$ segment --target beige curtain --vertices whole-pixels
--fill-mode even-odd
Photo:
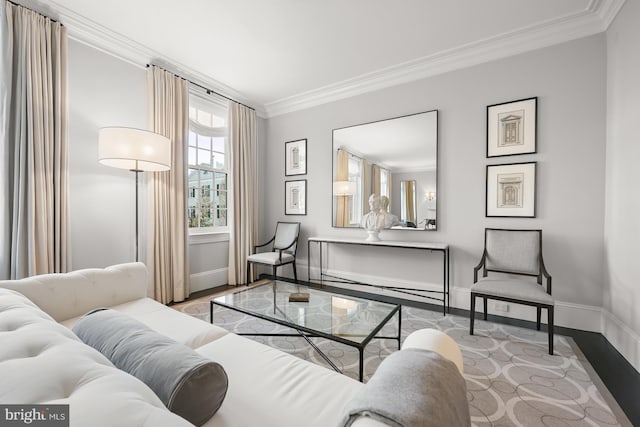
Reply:
[[[405,203],[407,212],[406,213],[406,220],[416,223],[415,200],[414,196],[415,194],[415,181],[405,181],[406,183],[404,190],[405,194]]]
[[[336,205],[336,227],[348,227],[350,224],[350,217],[349,196],[337,196]],[[348,181],[349,178],[348,173],[348,162],[349,154],[344,150],[338,148],[337,153],[336,181]]]
[[[187,199],[187,181],[186,158],[188,135],[188,115],[189,101],[187,81],[155,66],[148,68],[148,90],[150,101],[150,129],[169,138],[172,144],[171,170],[164,172],[154,172],[147,175],[148,208],[147,213],[147,239],[146,262],[149,273],[148,278],[154,291],[154,298],[161,303],[176,302],[182,301],[189,296]]]
[[[2,0],[0,7],[0,197],[0,278],[16,279],[38,274],[66,271],[70,270],[68,176],[67,91],[67,40],[65,27],[31,10]]]
[[[380,196],[381,181],[380,172],[380,166],[373,163],[372,168],[372,194],[376,194],[376,195]]]
[[[362,199],[362,210],[363,214],[365,214],[370,211],[368,199],[372,192],[372,165],[367,159],[362,159]]]
[[[229,102],[229,130],[231,177],[231,185],[229,193],[231,199],[232,215],[229,225],[230,234],[229,245],[229,257],[228,280],[229,285],[246,284],[247,274],[247,256],[251,254],[257,239],[258,200],[257,195],[258,182],[257,177],[257,153],[256,118],[255,111],[235,102]]]

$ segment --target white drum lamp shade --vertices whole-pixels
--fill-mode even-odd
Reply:
[[[98,158],[100,163],[107,166],[134,171],[168,171],[171,167],[171,141],[166,137],[150,131],[124,127],[106,127],[99,130]]]
[[[333,194],[336,196],[347,196],[355,194],[356,187],[355,182],[347,181],[335,181],[333,184]]]

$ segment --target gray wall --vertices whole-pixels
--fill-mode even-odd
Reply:
[[[144,68],[123,61],[70,39],[68,48],[69,70],[70,215],[71,221],[72,269],[106,266],[135,260],[134,176],[131,172],[99,165],[97,150],[99,128],[106,126],[128,126],[147,129],[147,107],[146,72]],[[196,290],[227,283],[226,272],[228,261],[228,235],[205,239],[190,239],[190,271],[192,275],[192,287]],[[144,214],[140,213],[141,248],[144,248]],[[144,201],[144,185],[140,185],[141,209]]]
[[[134,174],[128,171],[104,166],[98,163],[98,129],[105,126],[127,126],[146,129],[147,121],[146,75],[144,69],[116,59],[86,45],[70,40],[68,46],[69,76],[69,139],[70,199],[72,268],[102,267],[135,260]]]
[[[438,232],[382,231],[382,239],[447,242],[452,248],[452,285],[456,287],[455,305],[468,307],[468,288],[472,281],[472,270],[482,251],[484,227],[543,228],[545,262],[554,279],[554,296],[568,307],[578,304],[598,307],[602,305],[603,273],[603,228],[606,80],[606,42],[604,34],[594,36],[355,97],[269,119],[267,127],[267,146],[261,159],[261,175],[264,179],[261,222],[262,237],[270,233],[276,220],[298,220],[302,222],[302,237],[325,235],[365,238],[363,230],[340,230],[331,227],[331,129],[434,109],[439,109]],[[537,219],[511,219],[485,218],[485,165],[525,161],[538,161]],[[538,154],[485,159],[486,105],[538,96]],[[330,260],[336,270],[366,273],[372,276],[395,277],[410,281],[439,281],[437,259],[428,261],[417,253],[374,250],[334,248]],[[289,217],[284,216],[284,142],[298,138],[308,138],[308,212],[307,216]],[[558,324],[578,327],[577,320],[559,313]],[[299,248],[302,267],[306,261],[306,243]]]
[[[607,129],[606,174],[605,246],[607,271],[604,297],[604,308],[613,316],[605,322],[605,335],[640,371],[640,315],[638,311],[640,304],[640,263],[638,259],[640,236],[640,192],[637,187],[640,182],[640,169],[637,164],[640,159],[640,129],[637,124],[640,117],[640,85],[637,80],[640,73],[640,51],[637,46],[640,39],[640,2],[627,1],[607,32]]]

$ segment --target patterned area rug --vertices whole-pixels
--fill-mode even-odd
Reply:
[[[420,328],[435,328],[443,331],[453,338],[461,348],[464,359],[464,371],[473,426],[609,426],[630,425],[623,415],[619,415],[620,423],[592,380],[589,373],[592,369],[571,338],[556,335],[554,356],[547,355],[547,333],[476,320],[475,335],[469,336],[469,319],[458,316],[403,306],[402,311],[402,338]],[[249,333],[265,333],[292,332],[287,328],[216,306],[214,312],[214,323],[232,332]],[[315,342],[345,374],[356,380],[358,376],[358,351],[353,348],[321,338],[313,338]],[[317,364],[331,368],[301,337],[248,337],[257,341]],[[365,382],[372,376],[382,359],[398,349],[396,340],[374,340],[367,347],[365,353]],[[209,297],[174,306],[178,310],[209,322]],[[392,319],[381,333],[394,334],[398,323]],[[599,378],[593,373],[595,379],[599,384]]]

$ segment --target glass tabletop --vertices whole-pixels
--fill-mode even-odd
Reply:
[[[343,341],[349,341],[357,344],[367,342],[390,320],[399,309],[399,305],[344,295],[315,288],[286,282],[275,281],[213,299],[212,303],[281,324]],[[309,302],[289,302],[289,296],[294,293],[309,293]]]

